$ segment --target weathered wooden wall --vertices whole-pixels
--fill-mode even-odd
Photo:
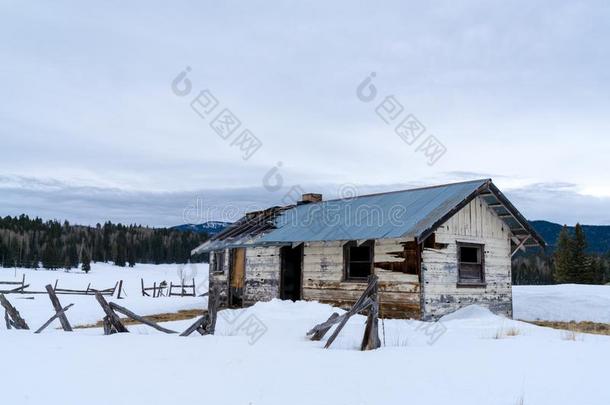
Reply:
[[[211,270],[215,268],[214,260],[215,260],[213,252],[210,253],[209,270],[209,291],[213,291],[215,288],[219,293],[220,297],[219,302],[220,307],[228,307],[228,294],[229,254],[229,250],[224,248],[224,256],[223,267],[222,272],[215,272]]]
[[[422,254],[422,296],[423,320],[436,319],[459,308],[472,304],[476,304],[487,307],[495,313],[512,316],[511,259],[510,231],[503,222],[486,204],[483,200],[478,197],[458,212],[436,231],[435,238],[437,244],[446,244],[446,247],[438,249],[424,248]],[[458,262],[456,242],[468,242],[484,244],[484,267],[486,287],[458,287]]]
[[[314,300],[346,308],[351,306],[359,298],[366,286],[366,282],[345,281],[343,250],[343,243],[335,241],[327,242],[312,242],[304,244],[303,275],[303,299]],[[417,274],[408,274],[384,269],[376,266],[373,271],[379,276],[379,285],[381,309],[381,316],[397,318],[420,318],[420,308],[419,283]],[[404,251],[407,240],[386,239],[375,241],[374,254],[374,261],[386,268],[391,267],[387,263],[402,262],[406,259],[395,253]]]
[[[243,299],[244,306],[248,306],[260,301],[268,301],[274,298],[279,298],[280,272],[280,248],[275,246],[268,247],[254,247],[246,249],[246,264],[245,287]]]

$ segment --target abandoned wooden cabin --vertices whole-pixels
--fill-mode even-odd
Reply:
[[[295,300],[314,300],[346,308],[356,301],[366,286],[366,278],[373,272],[379,279],[380,316],[387,317],[433,320],[464,306],[475,304],[487,307],[495,313],[512,317],[511,257],[519,250],[532,246],[545,247],[545,242],[528,222],[489,179],[323,201],[320,194],[305,194],[299,203],[250,213],[194,250],[193,253],[210,252],[210,291],[218,291],[221,306],[241,307],[276,298]]]

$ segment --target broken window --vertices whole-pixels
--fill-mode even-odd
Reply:
[[[435,233],[432,233],[431,235],[424,240],[424,248],[440,250],[441,249],[445,249],[449,246],[448,245],[447,243],[437,243]]]
[[[480,284],[484,282],[484,245],[467,243],[458,243],[458,268],[459,278],[458,282],[462,284]]]
[[[220,273],[224,272],[224,251],[215,251],[213,255],[213,272]]]
[[[374,253],[373,248],[373,243],[370,241],[365,242],[358,246],[355,240],[344,245],[344,257],[346,265],[346,279],[351,280],[366,280],[372,272],[373,266],[373,257]]]
[[[374,267],[395,272],[399,272],[409,274],[419,274],[419,261],[420,263],[419,247],[417,243],[413,241],[401,243],[405,247],[401,250],[385,252],[384,256],[390,256],[397,259],[390,261],[378,261],[374,263]]]

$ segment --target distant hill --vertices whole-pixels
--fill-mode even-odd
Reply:
[[[599,225],[583,225],[583,229],[588,243],[588,252],[593,253],[604,254],[610,251],[610,226]],[[560,232],[563,226],[559,224],[541,220],[537,221],[531,221],[532,226],[538,231],[545,240],[551,249],[554,249]],[[574,227],[568,227],[571,232],[574,232]]]
[[[199,224],[188,224],[178,225],[171,228],[172,229],[183,231],[189,231],[199,233],[206,233],[210,235],[216,234],[220,232],[230,224],[232,224],[228,222],[216,221],[209,221]]]

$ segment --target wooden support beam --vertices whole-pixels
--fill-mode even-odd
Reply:
[[[310,339],[310,340],[315,341],[320,341],[332,326],[332,325],[337,322],[332,322],[338,319],[339,318],[339,314],[335,312],[328,318],[328,320],[323,324],[328,324],[328,326],[322,328],[317,330],[318,331],[314,332]]]
[[[194,323],[190,326],[183,332],[178,336],[188,336],[194,332],[203,325],[208,322],[209,316],[208,318],[208,314],[206,314],[201,317]]]
[[[207,334],[215,334],[215,329],[218,309],[220,301],[220,292],[216,287],[212,291],[212,296],[208,296],[208,306],[209,322],[206,329]]]
[[[310,331],[307,332],[307,336],[313,335],[319,331],[326,328],[327,329],[331,327],[331,326],[335,324],[343,321],[345,317],[349,314],[351,310],[331,320],[330,318],[326,321],[313,327]],[[373,284],[369,283],[363,293],[356,302],[352,308],[359,306],[371,292],[375,287]]]
[[[142,277],[141,279],[141,290],[142,296],[150,296],[146,291],[144,286],[144,282]]]
[[[361,350],[373,350],[379,348],[381,344],[379,337],[378,330],[379,303],[378,300],[378,277],[370,274],[367,287],[351,309],[342,315],[335,313],[332,314],[327,321],[317,325],[310,330],[306,335],[311,336],[311,340],[321,340],[330,328],[335,324],[339,323],[327,341],[324,347],[329,348],[346,324],[351,316],[361,312],[367,310],[367,322],[361,346]]]
[[[208,312],[206,313],[198,319],[183,332],[179,336],[188,336],[196,331],[202,335],[212,335],[215,333],[215,329],[220,296],[218,289],[213,289],[208,296]]]
[[[348,312],[343,313],[343,314],[336,317],[332,317],[332,314],[327,321],[326,321],[313,327],[312,329],[308,331],[306,335],[310,336],[314,335],[323,330],[324,330],[328,331],[332,326],[342,321],[345,316],[346,316]],[[322,336],[320,339],[324,336],[322,334]]]
[[[148,320],[147,319],[136,314],[126,308],[119,305],[113,302],[110,302],[109,305],[112,309],[127,316],[128,317],[143,324],[147,325],[153,328],[162,332],[170,334],[174,333],[178,333],[178,332],[165,328],[152,321]]]
[[[372,301],[372,303],[368,310],[367,322],[361,345],[361,351],[374,350],[380,347],[381,345],[378,332],[378,318],[379,314],[378,291],[378,285],[377,280],[371,280],[375,285],[369,297]]]
[[[109,335],[118,332],[113,328],[112,324],[111,324],[108,316],[105,316],[103,319],[103,323],[104,335]]]
[[[123,280],[120,280],[118,283],[118,288],[117,299],[121,299],[121,293],[123,289]]]
[[[61,324],[64,331],[72,331],[72,328],[66,316],[62,311],[62,307],[59,300],[56,295],[53,288],[50,284],[45,286],[45,290],[46,289],[52,304],[55,310],[56,314],[59,313],[59,319]]]
[[[370,297],[367,296],[362,302],[361,301],[357,307],[356,305],[346,313],[346,315],[339,324],[333,332],[333,333],[329,338],[326,343],[324,347],[325,349],[329,348],[343,328],[346,324],[349,319],[352,316],[368,308],[373,302]]]
[[[107,329],[105,325],[105,334],[109,334],[113,333],[112,328],[119,333],[125,333],[129,332],[125,326],[123,325],[118,316],[109,305],[102,295],[98,292],[95,292],[96,299],[106,314],[108,325],[112,327]]]
[[[527,242],[530,238],[529,234],[528,236],[519,242],[511,254],[511,258],[512,257],[520,250],[525,251],[525,247],[524,246],[526,242]]]
[[[10,303],[3,294],[0,294],[0,305],[5,308],[5,310],[12,321],[11,324],[13,326],[17,329],[22,329],[29,330],[29,327],[24,319],[20,315],[18,310],[10,304]]]
[[[3,290],[2,293],[5,294],[20,293],[24,293],[24,289],[28,287],[29,287],[29,283],[28,285],[21,286],[8,290]]]
[[[33,333],[37,334],[40,333],[47,327],[56,319],[61,316],[65,314],[66,311],[74,305],[72,303],[63,308],[58,312],[57,312],[38,329]]]

